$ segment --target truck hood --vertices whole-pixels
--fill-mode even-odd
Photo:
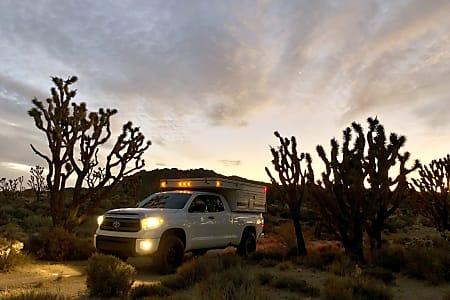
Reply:
[[[138,219],[155,216],[162,217],[169,215],[180,214],[183,210],[179,209],[172,209],[150,208],[120,208],[116,209],[110,210],[105,213],[105,216],[115,216],[135,218],[140,218]]]

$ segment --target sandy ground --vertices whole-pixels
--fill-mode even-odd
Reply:
[[[45,291],[66,296],[75,299],[81,296],[87,296],[86,279],[86,269],[87,261],[56,263],[38,261],[6,273],[0,273],[0,297],[19,290]],[[433,286],[425,282],[405,277],[401,275],[397,274],[395,284],[389,288],[394,292],[394,299],[399,300],[427,299],[434,300],[441,300],[445,294],[450,292],[450,284],[445,284],[437,286]],[[295,266],[281,270],[277,267],[271,268],[264,268],[260,266],[249,266],[249,272],[259,272],[268,271],[285,275],[289,275],[301,278],[311,285],[321,289],[329,273],[306,269]],[[130,258],[128,262],[136,267],[137,271],[137,275],[135,284],[159,282],[163,277],[151,269],[151,259],[145,258]],[[263,287],[264,293],[272,299],[299,299],[295,293]],[[268,250],[275,247],[281,247],[275,240],[268,239],[258,245],[258,250]],[[212,253],[218,251],[236,251],[228,247],[226,250],[218,250],[207,252]]]
[[[0,296],[19,290],[24,290],[45,291],[66,296],[74,299],[87,294],[85,269],[86,271],[86,261],[81,262],[53,263],[37,262],[32,264],[7,273],[0,273]],[[442,299],[445,294],[450,291],[450,284],[434,286],[424,282],[398,275],[395,284],[390,287],[394,293],[395,299],[402,300],[423,299],[438,300]],[[281,272],[285,275],[297,276],[305,280],[310,284],[318,288],[323,287],[324,282],[328,275],[328,273],[293,267],[288,270],[280,271],[275,268],[269,271]],[[152,271],[148,262],[141,259],[131,259],[130,263],[137,267],[138,273],[135,284],[157,282],[161,279],[160,275]],[[264,288],[267,295],[274,299],[297,299],[296,294],[267,288]],[[255,273],[265,270],[259,266],[251,267]]]

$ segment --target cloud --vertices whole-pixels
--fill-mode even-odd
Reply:
[[[242,164],[241,160],[219,160],[220,163],[227,167],[236,166],[238,166]]]
[[[30,162],[29,154],[14,153],[13,148],[28,149],[28,142],[39,143],[31,118],[26,115],[32,96],[44,100],[51,85],[50,76],[78,75],[76,102],[85,101],[91,111],[101,107],[117,108],[120,112],[113,120],[115,130],[131,119],[155,145],[150,151],[174,154],[181,148],[186,156],[197,159],[209,154],[204,143],[226,149],[222,140],[231,140],[256,138],[255,130],[270,132],[277,129],[314,136],[313,141],[321,139],[320,133],[334,135],[336,126],[348,125],[352,120],[363,120],[368,116],[378,115],[382,119],[406,119],[427,133],[437,129],[445,129],[449,126],[450,64],[450,4],[447,0],[365,1],[350,0],[346,1],[323,0],[311,1],[178,1],[166,0],[146,2],[126,0],[118,1],[24,1],[0,1],[0,92],[2,132],[0,137],[9,143],[0,150],[0,161],[11,161],[20,157]],[[157,161],[170,161],[163,154]]]

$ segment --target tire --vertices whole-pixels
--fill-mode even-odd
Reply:
[[[249,231],[244,231],[241,241],[240,245],[237,248],[237,254],[244,257],[248,257],[251,254],[256,251],[256,238],[254,233]]]
[[[184,245],[182,241],[178,237],[174,236],[167,236],[162,240],[158,250],[154,257],[154,264],[158,272],[162,274],[167,274],[174,273],[178,267],[182,264],[184,256]]]

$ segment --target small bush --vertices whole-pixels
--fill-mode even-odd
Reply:
[[[384,282],[385,284],[389,284],[393,282],[395,278],[395,277],[391,270],[384,269],[380,267],[372,267],[374,268],[369,268],[365,270],[363,274],[368,277],[380,280]]]
[[[61,295],[54,294],[47,292],[25,291],[16,291],[9,293],[6,295],[2,295],[1,299],[6,300],[63,300],[67,299],[67,298]]]
[[[405,256],[405,250],[402,246],[398,245],[392,245],[390,246],[384,247],[375,253],[372,260],[375,265],[395,272],[399,272],[404,267],[406,263]]]
[[[292,268],[292,266],[291,262],[287,261],[283,262],[282,262],[277,265],[277,267],[280,271],[284,271],[288,270]]]
[[[221,254],[223,255],[212,256],[208,256],[196,257],[180,266],[177,270],[176,274],[180,276],[183,280],[186,286],[192,285],[203,280],[213,273],[222,271],[240,264],[239,258],[234,254]]]
[[[450,300],[450,290],[448,291],[447,292],[443,297],[442,300]]]
[[[355,274],[358,270],[359,266],[358,266],[347,256],[345,255],[341,255],[343,256],[336,257],[336,258],[328,267],[329,271],[336,275],[342,276]]]
[[[44,227],[48,228],[52,226],[52,220],[50,216],[37,215],[33,214],[26,217],[25,217],[21,223],[24,229],[25,228],[29,233],[29,230],[34,230],[39,229]]]
[[[274,277],[275,276],[271,273],[268,272],[258,273],[258,279],[261,284],[261,285],[265,285],[271,283]]]
[[[28,235],[27,234],[21,226],[15,223],[8,223],[8,224],[1,226],[0,227],[0,236],[7,239],[12,240],[18,240],[23,242],[27,240],[28,239]]]
[[[327,279],[322,294],[322,299],[327,300],[389,300],[394,298],[390,290],[388,290],[386,286],[379,281],[362,277],[351,277],[349,276],[341,277],[334,276]]]
[[[258,300],[263,299],[269,299],[265,297],[258,291],[256,282],[248,273],[248,272],[238,265],[223,272],[217,272],[213,273],[205,280],[196,285],[194,299],[203,300],[215,299],[219,300],[238,299]]]
[[[440,248],[418,247],[409,249],[405,256],[406,258],[406,263],[403,271],[409,276],[420,279],[424,279],[433,284],[438,284],[444,282],[450,282],[450,265],[450,246]]]
[[[308,296],[319,296],[319,290],[312,286],[308,285],[306,281],[295,277],[287,276],[277,276],[272,273],[268,272],[264,272],[258,274],[257,278],[261,285],[268,285],[273,287],[277,289],[285,289],[294,292],[306,294]]]
[[[294,227],[292,221],[289,221],[282,224],[277,231],[282,240],[288,247],[290,249],[297,247],[297,240]],[[290,215],[288,217],[290,220]]]
[[[86,284],[90,294],[92,296],[100,297],[123,296],[127,295],[134,281],[134,277],[136,273],[135,268],[132,266],[111,255],[95,254],[88,259]]]
[[[142,284],[132,288],[130,292],[130,298],[133,299],[138,299],[148,297],[166,297],[172,294],[172,290],[165,286],[160,284]]]
[[[20,265],[26,264],[30,261],[29,257],[21,252],[23,247],[23,243],[19,241],[12,240],[8,240],[0,237],[0,271],[8,271]]]
[[[173,290],[177,290],[184,289],[188,287],[188,284],[183,277],[177,274],[170,274],[172,275],[165,276],[165,277],[161,279],[161,284],[166,287]]]
[[[281,251],[256,251],[249,256],[249,261],[251,262],[258,263],[258,264],[265,260],[266,261],[272,261],[276,263],[276,262],[280,262],[284,260],[285,256],[283,252]]]
[[[308,296],[318,296],[319,292],[319,290],[307,284],[305,280],[294,277],[284,276],[280,276],[282,277],[274,277],[272,281],[269,284],[274,287],[278,289],[286,289],[292,292],[302,293],[307,295]]]
[[[326,270],[333,262],[337,261],[341,261],[345,259],[343,253],[339,253],[334,251],[330,251],[326,252],[320,252],[308,254],[307,256],[302,257],[292,258],[293,262],[297,264],[303,265],[304,267],[317,269],[320,270]]]
[[[43,229],[38,233],[31,236],[27,244],[27,248],[39,259],[56,261],[71,260],[81,260],[88,259],[94,251],[94,248],[91,240],[87,238],[82,238],[78,237],[72,233],[68,232],[62,228],[58,227],[56,228],[47,228]]]

